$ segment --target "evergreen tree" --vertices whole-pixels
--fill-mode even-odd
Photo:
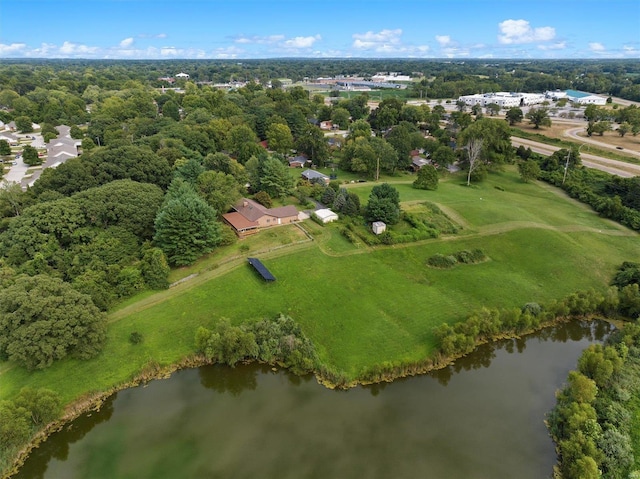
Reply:
[[[156,216],[154,242],[165,254],[170,264],[180,266],[191,264],[202,255],[211,251],[221,240],[221,226],[216,220],[216,211],[210,206],[196,193],[194,189],[184,182],[178,180],[173,182],[167,193],[166,200]]]

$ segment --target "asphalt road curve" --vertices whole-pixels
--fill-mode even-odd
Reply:
[[[626,177],[640,176],[640,165],[633,164],[601,157],[582,152],[580,154],[582,160],[582,164],[587,167],[597,169],[617,176]],[[550,155],[561,148],[522,138],[512,137],[512,143],[514,147],[523,146],[526,148],[530,147],[532,151],[546,155]]]

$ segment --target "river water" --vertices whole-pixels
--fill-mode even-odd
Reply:
[[[145,386],[122,391],[111,397],[100,411],[81,416],[34,451],[16,478],[235,478],[322,478],[537,479],[550,477],[556,458],[553,444],[542,421],[555,402],[554,392],[561,387],[570,369],[574,369],[581,351],[594,341],[602,341],[612,328],[606,322],[570,322],[523,338],[486,345],[449,368],[431,374],[345,391],[327,390],[311,377],[302,378],[256,364],[231,368],[212,366],[176,372],[170,379],[153,381]]]

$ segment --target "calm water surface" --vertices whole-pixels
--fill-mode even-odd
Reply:
[[[549,477],[555,460],[554,447],[543,422],[546,413],[555,403],[554,392],[561,387],[569,370],[574,368],[581,351],[594,341],[601,341],[611,330],[605,322],[583,323],[576,322],[549,329],[523,339],[485,346],[448,369],[436,373],[348,391],[331,391],[317,384],[314,378],[302,378],[256,365],[231,368],[213,366],[177,372],[171,378],[121,392],[110,398],[100,412],[83,416],[52,437],[31,455],[18,478],[293,478],[322,478],[537,479]]]

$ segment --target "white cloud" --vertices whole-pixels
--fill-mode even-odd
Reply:
[[[632,46],[628,45],[624,45],[622,49],[622,51],[623,55],[628,56],[636,57],[640,56],[640,50]]]
[[[353,34],[352,37],[354,39],[353,46],[355,49],[372,50],[386,49],[391,45],[399,45],[401,42],[402,29],[396,29],[392,30],[388,29],[384,29],[377,33],[370,31],[361,34],[357,33]]]
[[[285,35],[279,34],[280,35],[258,36],[249,36],[241,35],[235,38],[235,43],[246,44],[274,44],[285,40]]]
[[[517,20],[509,19],[499,23],[498,27],[501,33],[498,37],[499,42],[503,44],[517,44],[547,41],[555,39],[555,28],[547,26],[543,27],[532,28],[529,22],[521,19]]]
[[[312,47],[315,42],[321,40],[321,36],[318,34],[314,36],[300,37],[296,37],[289,39],[284,42],[284,46],[291,48],[308,48]]]
[[[469,50],[465,48],[451,47],[447,47],[442,49],[442,51],[447,58],[467,57],[471,55],[470,54]]]
[[[560,41],[562,42],[558,42],[550,44],[544,44],[538,45],[538,48],[542,50],[559,50],[566,49],[566,42],[564,41]]]
[[[168,35],[165,33],[153,34],[144,33],[136,35],[139,38],[143,38],[162,39],[167,38]]]
[[[130,37],[122,40],[119,44],[120,47],[123,48],[128,48],[133,44],[134,40],[132,37]]]
[[[244,53],[244,50],[235,46],[232,46],[224,48],[218,48],[212,51],[213,58],[224,59],[233,59],[237,58]]]
[[[160,50],[160,55],[164,57],[172,56],[175,57],[179,55],[181,55],[182,50],[172,46],[168,47],[161,47]]]
[[[76,45],[70,42],[66,41],[61,45],[63,46],[59,48],[60,53],[67,54],[73,54],[76,47]]]
[[[69,41],[65,41],[62,46],[58,50],[58,54],[65,56],[75,56],[92,55],[99,51],[99,47],[93,47],[82,44],[77,44]]]
[[[8,45],[0,43],[0,55],[3,55],[2,56],[11,54],[16,53],[25,49],[27,45],[23,43],[13,43]]]
[[[440,46],[444,47],[450,44],[451,42],[451,37],[448,35],[436,35],[435,37],[436,41],[440,44]]]
[[[601,43],[597,42],[593,42],[589,43],[589,48],[592,52],[601,53],[606,51],[606,50],[605,46]]]

